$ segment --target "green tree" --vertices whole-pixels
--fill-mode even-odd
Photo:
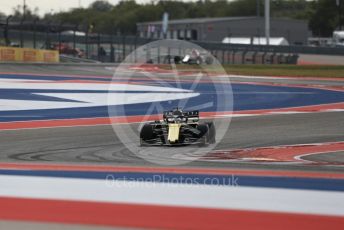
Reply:
[[[238,0],[230,3],[228,8],[226,10],[226,16],[256,16],[256,8],[257,4],[256,0]]]
[[[309,19],[314,12],[313,7],[314,3],[306,0],[273,0],[271,6],[272,17],[287,17],[297,19]]]
[[[160,21],[164,12],[168,12],[171,20],[175,19],[209,17],[223,17],[246,16],[256,16],[256,12],[257,0],[233,0],[235,1],[221,0],[216,1],[210,0],[199,0],[196,2],[190,2],[167,0],[153,1],[143,4],[139,4],[133,0],[124,0],[113,6],[106,1],[100,1],[93,2],[88,8],[80,9],[73,9],[67,12],[61,12],[53,14],[47,14],[44,18],[48,20],[77,24],[91,24],[95,25],[94,32],[111,33],[115,30],[119,30],[124,33],[135,33],[136,29],[136,24],[140,22],[156,21]],[[285,17],[301,19],[307,19],[315,16],[315,3],[307,0],[271,0],[272,16],[277,17]],[[264,0],[261,0],[261,14],[263,17],[263,6]],[[331,2],[336,0],[318,0],[322,2],[326,1]],[[322,26],[315,23],[315,28]]]
[[[310,27],[313,32],[314,35],[327,37],[332,36],[332,32],[336,29],[339,23],[338,11],[338,7],[336,4],[336,0],[318,0],[315,4],[315,10],[310,19],[309,24]],[[343,6],[340,13],[342,14],[344,13]],[[342,0],[343,2],[342,6],[343,4],[344,6],[344,1]]]
[[[111,10],[113,6],[113,5],[106,1],[102,0],[98,0],[91,4],[89,8],[91,8],[93,10],[101,12],[107,12]]]
[[[30,7],[26,6],[25,13],[25,20],[27,21],[34,20],[34,19],[39,17],[38,13],[39,11],[39,9],[37,7],[32,10]],[[21,5],[17,5],[17,6],[13,8],[12,19],[12,20],[16,20],[19,21],[23,19],[23,7]]]

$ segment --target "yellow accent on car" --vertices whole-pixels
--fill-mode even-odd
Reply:
[[[168,139],[168,140],[170,143],[174,143],[179,140],[179,135],[181,124],[169,124]]]

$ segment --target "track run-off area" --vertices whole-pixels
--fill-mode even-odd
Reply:
[[[74,64],[56,65],[0,64],[0,179],[2,186],[0,190],[0,205],[5,212],[0,213],[0,226],[18,228],[21,223],[31,223],[37,229],[62,223],[67,229],[115,227],[178,228],[244,228],[249,221],[251,229],[288,229],[292,227],[320,229],[337,229],[344,224],[344,78],[299,78],[284,76],[269,77],[259,76],[241,76],[181,74],[176,78],[175,73],[154,66],[130,67],[114,74],[116,66]],[[217,127],[223,136],[212,150],[201,156],[191,154],[178,160],[186,160],[184,164],[172,165],[178,155],[163,154],[172,148],[146,149],[143,157],[132,153],[126,146],[139,144],[139,138],[124,140],[116,133],[117,129],[139,130],[143,122],[161,119],[161,110],[181,106],[186,109],[200,110],[201,120],[230,121],[229,128]],[[157,159],[166,163],[158,165],[147,159]],[[232,98],[225,103],[217,98]],[[160,105],[152,109],[152,103]]]

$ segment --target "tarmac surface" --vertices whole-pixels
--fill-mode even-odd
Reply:
[[[45,128],[40,129],[6,130],[0,130],[0,162],[27,162],[94,164],[100,164],[118,166],[153,166],[155,165],[130,152],[116,135],[111,125],[95,125],[97,126]],[[232,118],[230,128],[226,130],[224,137],[216,146],[214,151],[278,146],[283,145],[299,145],[329,142],[344,142],[344,112],[338,111],[330,111],[328,112],[317,112],[289,114],[275,114],[259,116],[237,117]],[[229,161],[225,160],[211,161],[199,159],[185,164],[180,167],[242,168],[273,169],[288,169],[344,172],[342,165],[344,158],[343,150],[335,153],[306,156],[305,159],[315,162],[325,162],[329,164],[293,164],[285,163]],[[66,65],[62,67],[58,65],[7,65],[1,64],[0,72],[40,74],[61,74],[89,76],[112,76],[115,66]],[[337,81],[330,79],[320,79],[268,78],[247,78],[243,76],[231,76],[231,82],[248,82],[282,84],[313,85],[331,87],[344,87],[344,81]],[[138,124],[119,124],[123,128],[138,129]],[[161,151],[152,150],[151,158],[161,158]],[[137,139],[127,141],[133,144],[138,143]],[[185,76],[185,79],[192,79],[192,76]],[[139,73],[136,77],[142,77]],[[168,74],[163,78],[169,78]],[[168,161],[168,157],[162,160]]]

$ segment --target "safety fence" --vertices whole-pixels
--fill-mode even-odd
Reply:
[[[9,30],[7,36],[11,42],[11,46],[36,48],[43,49],[56,50],[63,54],[106,62],[122,62],[126,56],[131,53],[140,46],[156,40],[152,39],[141,38],[137,36],[115,35],[108,35],[91,33],[79,34],[75,31],[69,34],[65,34],[61,31],[53,33],[47,30],[45,33],[41,32],[31,31]],[[256,45],[224,44],[222,43],[190,41],[211,52],[222,64],[273,64],[296,63],[299,54],[343,55],[344,55],[344,48],[324,47],[294,46],[278,46]],[[3,31],[0,28],[0,35]],[[185,53],[185,50],[180,53]]]

